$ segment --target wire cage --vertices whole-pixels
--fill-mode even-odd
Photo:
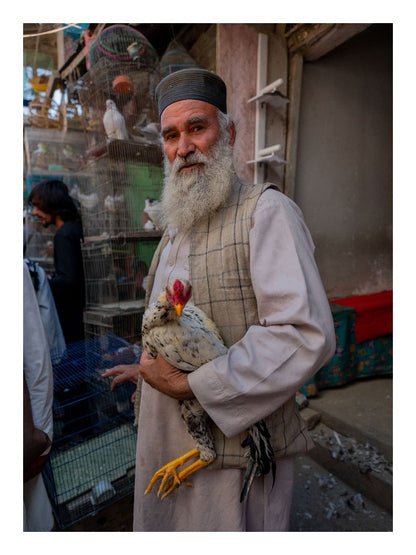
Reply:
[[[130,26],[121,24],[117,24],[108,27],[101,32],[91,44],[88,55],[88,60],[90,67],[94,67],[100,59],[106,59],[115,60],[121,62],[129,61],[133,60],[139,68],[146,69],[153,69],[157,67],[158,61],[158,57],[156,51],[146,37],[137,30]]]
[[[82,170],[84,166],[85,138],[84,133],[80,130],[70,130],[64,131],[39,129],[28,125],[25,129],[25,151],[29,174],[42,175],[48,176],[53,173],[62,176],[72,172],[78,172]]]
[[[101,337],[69,344],[66,353],[59,363],[54,365],[54,402],[53,406],[54,428],[54,438],[49,460],[43,472],[44,479],[58,527],[64,529],[97,512],[133,492],[136,442],[137,431],[134,425],[134,413],[131,397],[136,385],[129,383],[120,384],[113,393],[110,389],[110,382],[100,377],[104,369],[117,365],[138,362],[141,352],[140,348],[112,334]]]
[[[173,72],[198,66],[196,62],[184,47],[181,42],[174,38],[168,45],[160,61],[160,74],[162,78]]]
[[[91,44],[88,55],[89,69],[78,83],[78,95],[84,118],[84,128],[87,132],[88,149],[93,149],[92,155],[97,154],[94,150],[106,137],[103,121],[107,100],[112,100],[125,121],[128,134],[127,140],[141,144],[157,143],[156,128],[158,116],[154,94],[156,86],[159,81],[159,61],[157,53],[147,38],[134,28],[120,23],[104,29]]]
[[[154,252],[160,239],[147,234],[140,240],[128,240],[124,239],[104,240],[84,243],[82,248],[86,289],[86,299],[87,305],[84,314],[85,338],[93,338],[97,336],[106,335],[109,331],[130,342],[136,342],[140,341],[146,282],[146,278]]]
[[[163,181],[163,170],[161,165],[152,164],[128,160],[121,162],[102,157],[91,167],[89,179],[78,180],[77,187],[70,191],[72,196],[79,201],[83,223],[84,237],[88,240],[100,238],[111,238],[129,235],[146,230],[143,215],[147,198],[160,200]],[[152,226],[150,230],[154,230],[156,226]]]
[[[78,93],[81,107],[84,129],[87,134],[87,141],[88,149],[101,144],[106,135],[103,119],[107,108],[107,100],[114,100],[117,110],[124,118],[129,138],[138,144],[158,143],[157,129],[158,117],[154,95],[154,90],[160,78],[157,73],[137,69],[136,64],[120,64],[104,59],[96,64],[95,68],[83,75]]]
[[[120,336],[128,341],[136,343],[140,343],[142,321],[144,310],[144,301],[138,301],[134,303],[126,302],[112,305],[110,304],[103,308],[93,307],[95,308],[85,310],[83,316],[84,320],[85,338],[90,339],[98,338],[108,333],[117,332]]]
[[[144,280],[147,275],[151,260],[159,239],[148,236],[141,241],[113,240],[106,240],[94,242],[85,242],[82,246],[83,261],[86,286],[87,307],[100,306],[110,303],[125,301],[133,301],[144,298],[145,292]],[[100,292],[100,282],[104,284]]]
[[[163,182],[162,151],[154,90],[159,80],[159,60],[155,50],[146,37],[128,25],[117,24],[104,29],[89,47],[87,72],[78,79],[74,89],[79,105],[85,140],[86,179],[80,180],[70,192],[80,205],[84,237],[82,248],[86,296],[86,309],[84,313],[85,338],[91,339],[112,333],[131,342],[139,341],[144,304],[144,281],[153,255],[161,236],[161,231],[144,211],[148,199],[155,199],[154,208],[160,198]],[[118,123],[117,133],[108,131]]]
[[[81,205],[85,237],[111,237],[144,231],[143,212],[146,198],[160,199],[163,181],[162,148],[160,138],[157,108],[154,96],[154,90],[159,80],[157,55],[147,39],[135,30],[124,25],[114,25],[101,32],[89,52],[90,70],[79,80],[77,93],[82,111],[83,125],[86,138],[86,160],[91,179],[85,183],[85,190],[80,190],[78,196]],[[109,100],[115,102],[115,119],[121,121],[122,133],[113,137],[104,124],[104,119],[111,111],[106,107]]]

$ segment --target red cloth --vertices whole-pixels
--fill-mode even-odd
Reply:
[[[391,290],[368,295],[355,296],[338,299],[332,299],[331,303],[339,305],[351,307],[356,311],[356,342],[358,343],[386,335],[391,334],[393,330],[393,294]]]

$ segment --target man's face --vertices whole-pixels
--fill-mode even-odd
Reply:
[[[170,229],[185,231],[202,218],[213,213],[224,204],[231,191],[233,171],[232,156],[232,145],[234,144],[235,130],[234,124],[230,123],[227,129],[219,121],[217,108],[206,102],[194,100],[184,100],[175,103],[167,107],[162,114],[161,123],[165,154],[165,177],[162,195],[162,213],[164,224]]]
[[[49,225],[54,224],[54,218],[52,215],[41,210],[34,204],[32,206],[32,214],[38,217],[41,221],[44,227],[48,227]]]
[[[171,163],[178,157],[184,158],[177,173],[190,172],[204,164],[202,162],[187,162],[186,158],[188,154],[198,151],[204,155],[208,155],[211,148],[218,140],[220,133],[216,107],[206,102],[197,100],[182,100],[169,105],[163,112],[161,118],[161,123],[162,133],[165,155]]]

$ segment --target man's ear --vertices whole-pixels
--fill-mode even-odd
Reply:
[[[234,122],[231,122],[229,128],[228,127],[230,135],[229,145],[232,146],[234,145],[236,137],[236,128]]]

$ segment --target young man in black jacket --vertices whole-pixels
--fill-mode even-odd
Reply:
[[[81,247],[83,236],[81,220],[76,206],[69,194],[67,186],[60,180],[46,180],[35,185],[29,196],[29,202],[32,206],[32,213],[40,219],[45,227],[53,224],[56,228],[56,233],[54,237],[54,261],[55,271],[49,280],[66,342],[70,343],[84,339],[83,312],[85,305],[85,287]]]

